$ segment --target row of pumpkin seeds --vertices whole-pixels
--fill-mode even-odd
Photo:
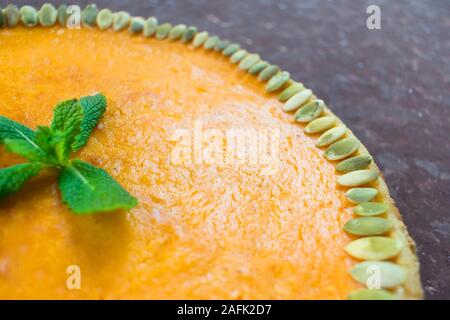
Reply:
[[[257,77],[259,81],[267,81],[266,90],[270,93],[283,89],[278,98],[284,104],[283,109],[287,112],[295,112],[295,120],[306,125],[304,129],[307,134],[321,134],[316,143],[317,147],[326,147],[325,156],[330,161],[344,160],[336,165],[336,171],[343,173],[338,179],[338,185],[351,188],[346,193],[347,200],[358,205],[353,210],[359,217],[349,221],[343,227],[347,233],[363,237],[347,245],[346,252],[355,258],[367,261],[358,264],[351,270],[351,274],[359,283],[366,284],[369,276],[368,269],[374,266],[381,272],[381,288],[388,289],[393,288],[404,283],[407,275],[405,269],[395,263],[384,261],[398,256],[403,244],[396,239],[382,236],[391,230],[394,224],[389,220],[378,216],[386,214],[388,207],[385,203],[371,202],[378,195],[378,189],[363,186],[375,183],[379,175],[374,169],[367,169],[373,159],[367,155],[351,156],[358,152],[360,146],[358,140],[350,135],[344,125],[336,125],[336,120],[333,116],[324,114],[325,106],[323,101],[315,98],[312,91],[301,84],[290,79],[290,74],[262,60],[258,54],[251,54],[237,44],[209,35],[206,31],[198,32],[196,27],[181,24],[174,26],[168,23],[158,25],[158,20],[153,17],[146,19],[139,17],[132,17],[126,12],[113,13],[110,9],[98,10],[94,3],[84,9],[81,16],[81,23],[88,26],[98,26],[102,31],[111,27],[117,32],[128,28],[131,33],[142,33],[146,37],[154,36],[159,39],[180,40],[185,43],[191,42],[195,48],[202,46],[206,49],[218,51],[229,57],[232,63],[239,64],[239,68]],[[67,17],[67,8],[64,4],[57,9],[50,4],[44,4],[39,11],[29,6],[25,6],[20,9],[13,5],[8,5],[0,16],[0,25],[15,26],[20,19],[25,26],[35,26],[38,22],[43,26],[53,26],[57,19],[61,25],[65,25]],[[392,294],[384,290],[359,289],[349,294],[349,299],[384,299],[395,298]]]
[[[351,271],[353,278],[366,286],[370,273],[370,268],[377,268],[380,272],[380,287],[384,289],[391,289],[404,283],[407,277],[406,270],[397,264],[383,260],[395,258],[400,252],[402,248],[402,244],[398,239],[382,236],[392,230],[393,224],[391,220],[379,216],[386,215],[389,208],[386,204],[372,201],[378,196],[378,189],[366,185],[375,184],[378,179],[378,172],[368,168],[373,159],[368,155],[356,155],[360,147],[358,140],[349,133],[345,126],[336,123],[336,118],[325,113],[325,105],[323,101],[315,98],[311,90],[303,88],[300,83],[293,83],[282,92],[279,97],[280,101],[285,102],[283,109],[287,112],[295,112],[294,118],[297,122],[306,124],[304,129],[307,134],[321,134],[316,143],[316,147],[327,147],[324,154],[329,161],[341,161],[336,166],[336,170],[341,173],[337,181],[339,185],[350,188],[346,193],[346,198],[357,206],[352,210],[358,217],[347,222],[344,226],[344,230],[349,234],[362,237],[349,243],[345,249],[347,253],[356,258],[365,261],[356,265]],[[349,299],[395,299],[394,295],[385,290],[379,290],[359,289],[349,294]]]

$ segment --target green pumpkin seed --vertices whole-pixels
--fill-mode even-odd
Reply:
[[[337,181],[339,185],[347,187],[355,187],[365,185],[375,181],[378,177],[378,173],[374,170],[358,170],[344,174],[344,175],[338,177]]]
[[[240,61],[239,68],[242,70],[246,71],[249,69],[256,63],[260,60],[260,56],[257,54],[248,54],[247,56]]]
[[[61,26],[66,26],[67,18],[67,5],[63,4],[59,6],[57,10],[57,19],[58,21]]]
[[[26,5],[27,6],[23,6],[20,10],[20,17],[23,24],[28,27],[33,27],[37,25],[38,21],[37,10],[34,8],[30,6]]]
[[[169,39],[174,41],[180,39],[183,35],[187,29],[187,26],[183,24],[178,24],[171,29],[169,33]]]
[[[398,286],[402,284],[406,281],[407,275],[406,269],[398,265],[391,262],[379,261],[367,261],[357,264],[350,272],[354,279],[364,285],[367,285],[369,278],[376,273],[379,275],[380,285],[381,288],[392,288]]]
[[[384,260],[392,258],[398,255],[402,248],[402,244],[400,240],[392,238],[377,236],[371,237],[366,237],[355,240],[351,242],[345,247],[345,251],[350,255],[355,258],[363,260]]]
[[[279,101],[284,102],[286,101],[294,95],[304,89],[304,85],[301,83],[294,83],[282,91],[278,97]]]
[[[0,5],[0,28],[4,26],[5,24],[5,19],[3,10]]]
[[[95,26],[96,20],[97,15],[99,11],[96,5],[94,4],[90,4],[86,6],[86,8],[82,11],[81,16],[81,20],[84,26]]]
[[[157,18],[153,17],[149,17],[144,24],[144,28],[143,33],[145,37],[150,37],[155,33],[158,26],[158,22]]]
[[[156,30],[156,38],[160,40],[162,40],[168,37],[169,33],[172,28],[172,24],[168,23],[164,23],[160,25],[159,25]]]
[[[362,155],[364,156],[358,156],[347,159],[341,162],[336,166],[336,170],[340,172],[349,172],[357,170],[365,169],[372,161],[372,157],[367,155]]]
[[[377,196],[378,192],[378,190],[374,188],[352,188],[346,192],[346,196],[349,201],[353,203],[360,204],[358,203],[368,202],[372,200]]]
[[[204,44],[204,43],[208,37],[208,32],[204,31],[203,32],[197,33],[195,37],[194,36],[193,44],[194,48],[197,48]]]
[[[308,101],[314,93],[310,89],[305,89],[294,95],[284,104],[283,109],[286,112],[297,110],[294,117],[297,122],[309,122],[317,118],[321,115],[326,104],[322,101],[317,99],[309,102]],[[303,105],[306,103],[305,107]]]
[[[141,17],[132,17],[130,23],[129,28],[129,32],[133,34],[143,32],[145,21],[145,19]]]
[[[98,14],[96,18],[96,22],[98,27],[102,30],[104,30],[110,28],[113,22],[113,14],[111,10],[107,9],[102,9]]]
[[[230,58],[231,63],[235,64],[235,63],[239,62],[247,55],[247,51],[243,49],[239,49],[241,50],[236,51]]]
[[[260,61],[255,64],[248,70],[249,74],[255,75],[259,73],[267,67],[269,66],[268,62],[264,61]]]
[[[331,161],[340,160],[349,156],[357,151],[360,145],[359,141],[355,138],[351,137],[340,140],[334,143],[330,146],[328,148],[325,152],[325,157],[329,160]]]
[[[120,31],[128,27],[128,26],[130,22],[130,14],[124,11],[117,12],[119,13],[114,14],[113,21],[113,30],[116,31]]]
[[[335,142],[342,138],[345,134],[347,130],[345,126],[337,126],[337,127],[330,129],[321,135],[316,143],[316,146],[321,147],[326,146]]]
[[[214,50],[220,52],[224,50],[230,43],[230,41],[226,40],[220,40],[215,47]]]
[[[373,216],[380,215],[386,213],[389,208],[388,204],[373,202],[365,202],[357,205],[353,210],[354,213],[359,215],[362,216]]]
[[[57,15],[57,11],[54,6],[48,3],[45,3],[41,8],[38,13],[38,19],[41,25],[45,27],[49,27],[54,25],[56,23]]]
[[[325,105],[323,101],[319,99],[315,99],[307,103],[303,106],[297,110],[294,117],[297,122],[304,123],[309,122],[319,117],[322,113],[324,109]],[[303,96],[300,96],[298,100],[296,101],[290,100],[298,94],[294,95],[285,105],[286,109],[291,107],[290,106],[286,107],[286,104],[291,101],[292,105],[299,103],[301,103],[301,101],[305,96],[309,96],[309,93],[307,93]]]
[[[207,50],[212,50],[217,45],[220,40],[221,39],[217,36],[211,36],[213,37],[208,37],[204,44],[204,48]]]
[[[197,32],[197,27],[193,26],[189,26],[185,31],[182,36],[182,41],[183,43],[187,43],[191,41],[195,36]]]
[[[332,116],[327,116],[319,118],[318,118],[309,123],[304,129],[305,133],[312,134],[322,132],[329,129],[330,128],[335,124],[335,118]]]
[[[16,26],[19,20],[20,14],[19,8],[15,5],[11,4],[9,4],[5,7],[4,12],[6,22],[5,24],[10,27],[12,27]]]
[[[279,67],[275,65],[270,65],[263,70],[261,72],[258,76],[257,79],[262,82],[266,81],[273,77],[279,70]]]
[[[235,43],[231,43],[233,44],[229,44],[223,51],[223,54],[226,56],[230,56],[240,49],[240,45]]]
[[[343,228],[347,233],[360,236],[368,236],[381,235],[387,232],[391,229],[393,225],[391,221],[387,219],[375,217],[361,217],[363,218],[358,218],[350,220],[345,224]]]
[[[359,289],[354,291],[353,291],[348,295],[348,299],[351,300],[395,300],[398,298],[389,292],[384,290],[366,289]]]
[[[290,73],[285,71],[282,71],[272,77],[269,81],[266,86],[266,91],[269,92],[273,92],[279,89],[284,85],[290,80]]]

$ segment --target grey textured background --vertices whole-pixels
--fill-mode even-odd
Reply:
[[[127,10],[134,15],[146,16],[155,15],[162,21],[192,24],[223,37],[239,42],[255,51],[260,52],[264,58],[291,72],[295,79],[302,81],[314,90],[357,135],[368,148],[382,169],[393,196],[413,237],[416,241],[422,268],[422,279],[427,299],[450,299],[450,28],[450,0],[398,0],[394,1],[360,0],[175,0],[95,1],[99,7],[109,7],[115,10]],[[366,27],[366,8],[370,3],[381,6],[382,29],[370,31]],[[41,5],[43,1],[30,1],[14,3]],[[74,1],[70,4],[86,4],[92,1]],[[0,0],[2,7],[7,1]]]

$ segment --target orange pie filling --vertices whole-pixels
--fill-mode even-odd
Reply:
[[[355,262],[343,249],[351,239],[341,228],[353,215],[342,190],[338,188],[334,164],[326,160],[312,138],[306,135],[290,114],[284,113],[275,95],[265,93],[264,84],[229,63],[229,59],[212,51],[197,50],[177,42],[163,41],[92,29],[70,30],[55,27],[51,29],[18,27],[0,32],[0,114],[33,128],[50,122],[54,105],[61,100],[102,92],[108,99],[107,111],[86,147],[76,156],[105,169],[139,200],[138,206],[128,212],[121,211],[77,217],[61,201],[55,172],[48,171],[32,180],[19,192],[0,201],[0,298],[65,298],[225,299],[344,299],[351,290],[360,287],[347,272]],[[8,153],[0,147],[0,168],[24,161]],[[243,151],[247,158],[238,152],[230,137],[240,139],[250,132]],[[71,288],[68,284],[74,267],[80,275],[80,288]],[[259,155],[252,161],[247,157],[255,152]]]

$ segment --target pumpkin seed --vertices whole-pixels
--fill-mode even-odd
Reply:
[[[279,67],[275,65],[270,65],[263,70],[261,72],[258,76],[257,79],[262,82],[265,81],[269,80],[272,77],[279,71]]]
[[[4,26],[5,24],[5,19],[3,10],[0,5],[0,28]]]
[[[313,93],[310,89],[305,89],[294,95],[289,99],[287,101],[283,106],[283,110],[287,112],[296,110],[299,108],[309,100]],[[298,121],[297,117],[296,120]]]
[[[230,41],[228,40],[220,40],[215,47],[214,50],[217,51],[221,52],[222,51],[230,44]]]
[[[246,70],[250,69],[253,65],[259,61],[260,57],[258,54],[250,54],[240,61],[239,68],[246,71]]]
[[[335,123],[335,118],[332,116],[326,116],[314,120],[307,125],[304,129],[305,133],[311,134],[318,133],[326,130],[332,127]]]
[[[67,18],[67,5],[63,4],[59,6],[57,10],[57,19],[58,21],[61,26],[66,26]]]
[[[346,192],[346,196],[349,201],[355,203],[359,203],[368,202],[370,201],[377,196],[378,192],[378,190],[374,188],[352,188]]]
[[[178,24],[171,29],[169,33],[169,39],[174,41],[180,39],[185,32],[187,28],[187,26],[183,24]]]
[[[372,157],[367,155],[362,155],[364,156],[358,156],[347,159],[341,162],[336,166],[336,170],[340,172],[349,172],[357,170],[365,169],[372,161]]]
[[[7,26],[12,27],[16,26],[19,20],[20,14],[19,8],[15,5],[11,4],[9,4],[5,7],[4,12],[6,23]]]
[[[344,175],[338,177],[337,181],[339,185],[349,187],[355,187],[365,185],[370,183],[374,181],[378,178],[378,174],[376,171],[372,170],[368,169],[370,170],[358,170],[344,174]]]
[[[167,38],[171,29],[172,29],[172,24],[168,23],[164,23],[160,25],[159,25],[156,30],[156,38],[160,40]]]
[[[304,87],[302,83],[294,83],[282,91],[278,97],[279,101],[284,102],[286,101],[294,95],[304,89]]]
[[[346,127],[344,126],[337,126],[337,127],[330,129],[321,135],[316,143],[316,146],[321,147],[326,146],[341,139],[345,134],[346,132]]]
[[[255,64],[248,70],[249,74],[255,75],[262,71],[264,69],[269,65],[268,62],[264,61],[260,61]]]
[[[139,33],[143,31],[145,22],[145,19],[141,17],[132,17],[130,23],[129,28],[129,32],[133,34]]]
[[[143,33],[145,37],[150,37],[155,33],[158,26],[158,22],[157,18],[153,17],[149,17],[144,24],[144,26]]]
[[[207,50],[211,50],[217,45],[220,40],[221,39],[217,36],[212,36],[207,38],[204,44],[204,48]]]
[[[223,51],[223,54],[226,56],[230,56],[240,49],[240,45],[235,43],[231,43],[233,44],[229,44]]]
[[[358,264],[350,271],[351,274],[354,279],[364,285],[366,285],[371,275],[376,272],[380,277],[380,288],[392,288],[402,284],[406,281],[407,275],[405,268],[391,262],[379,261],[366,261]]]
[[[355,258],[363,260],[384,260],[392,258],[398,255],[402,247],[402,243],[397,239],[385,237],[377,236],[371,237],[366,237],[355,240],[351,242],[345,247],[345,251],[350,255]]]
[[[113,15],[113,30],[116,31],[120,31],[128,27],[130,20],[130,14],[124,11],[121,11]]]
[[[86,8],[82,11],[81,16],[81,20],[84,26],[94,26],[96,22],[96,17],[99,11],[96,5],[94,4],[90,4],[86,6]]]
[[[282,71],[272,77],[269,81],[266,86],[266,91],[269,92],[273,92],[279,89],[284,85],[290,80],[290,73],[285,71]]]
[[[197,27],[193,26],[189,26],[185,31],[182,36],[182,41],[183,43],[187,43],[191,41],[195,36],[197,32]]]
[[[23,24],[28,27],[33,27],[37,25],[38,19],[37,14],[37,10],[34,8],[30,6],[27,5],[20,8],[20,17]]]
[[[353,212],[361,216],[373,216],[380,215],[386,213],[389,207],[387,204],[374,202],[366,202],[358,204],[353,210]]]
[[[53,5],[48,3],[45,3],[41,8],[38,13],[38,19],[41,25],[45,27],[49,27],[54,25],[56,21],[57,17],[57,11]]]
[[[204,31],[203,32],[197,33],[195,37],[194,36],[193,44],[194,48],[197,48],[201,46],[205,42],[208,37],[208,32]]]
[[[247,51],[243,49],[240,49],[234,53],[230,58],[231,63],[235,64],[236,63],[240,61],[247,55]]]
[[[110,28],[113,22],[113,14],[111,10],[109,9],[102,9],[98,14],[96,18],[96,22],[98,27],[102,30],[104,30]]]
[[[363,218],[358,218],[350,220],[345,224],[343,228],[346,232],[354,235],[363,236],[368,236],[381,235],[389,231],[392,227],[392,222],[387,219],[375,217],[361,217]]]
[[[352,291],[348,296],[348,299],[351,300],[397,300],[396,296],[385,290],[365,289],[360,289]]]
[[[297,110],[294,117],[297,122],[304,123],[309,122],[319,117],[322,113],[324,109],[325,105],[323,101],[318,99],[316,99],[307,103],[303,106]],[[290,99],[289,98],[288,103],[293,97],[294,99],[295,95]],[[291,103],[294,105],[294,102]]]
[[[328,148],[325,152],[325,157],[329,160],[331,161],[340,160],[349,156],[358,150],[358,149],[360,145],[359,141],[355,138],[351,137],[340,140],[334,143],[330,146]]]

